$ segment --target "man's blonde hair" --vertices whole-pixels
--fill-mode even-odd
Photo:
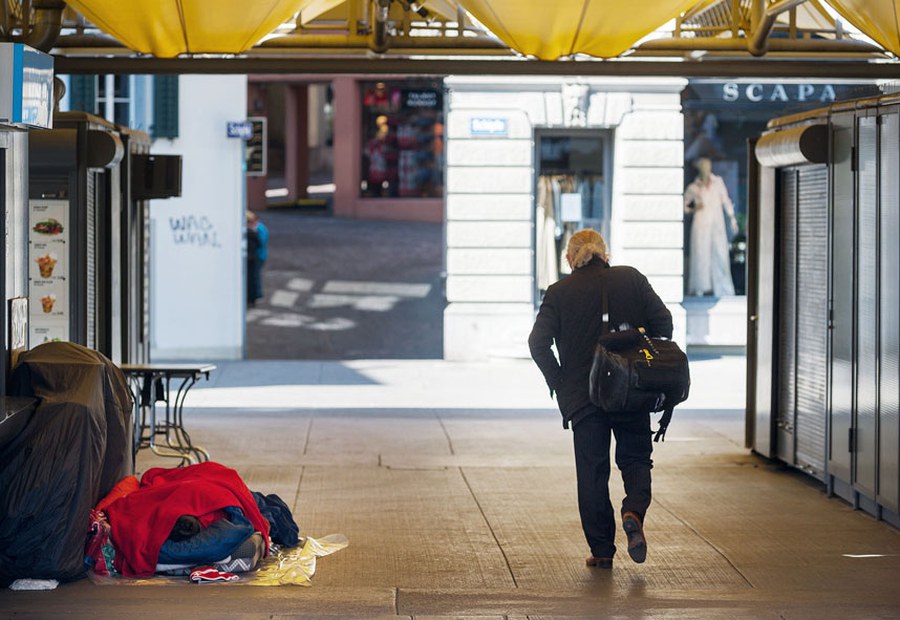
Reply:
[[[587,264],[596,256],[608,262],[608,252],[606,243],[601,234],[593,229],[585,229],[577,232],[570,238],[567,247],[566,254],[574,270]]]

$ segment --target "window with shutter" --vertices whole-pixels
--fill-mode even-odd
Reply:
[[[154,97],[153,125],[151,133],[154,138],[178,138],[178,75],[159,75],[154,77],[153,83]]]
[[[70,77],[69,90],[69,102],[70,110],[77,111],[81,111],[93,114],[97,114],[97,76],[93,75],[73,75]]]

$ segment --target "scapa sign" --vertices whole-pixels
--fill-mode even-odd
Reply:
[[[829,84],[811,84],[807,83],[791,84],[771,83],[773,84],[725,82],[721,87],[722,100],[729,103],[746,102],[758,103],[763,102],[807,102],[830,103],[836,100],[835,88]]]

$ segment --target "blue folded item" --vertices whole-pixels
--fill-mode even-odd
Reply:
[[[295,547],[299,541],[299,529],[287,504],[276,494],[263,495],[259,492],[251,492],[261,513],[271,525],[269,534],[272,541],[286,547]]]
[[[190,538],[177,542],[166,540],[161,547],[158,559],[158,564],[190,564],[213,563],[229,556],[254,533],[254,526],[243,514],[239,507],[225,507],[226,518],[216,521]]]

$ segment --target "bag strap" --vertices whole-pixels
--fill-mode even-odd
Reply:
[[[601,323],[600,336],[610,333],[609,322],[608,297],[608,292],[605,280],[606,273],[606,269],[602,269],[600,274],[601,288]]]
[[[674,406],[668,405],[664,410],[664,412],[659,422],[659,428],[654,437],[654,442],[664,441],[664,439],[667,429],[672,417]]]

